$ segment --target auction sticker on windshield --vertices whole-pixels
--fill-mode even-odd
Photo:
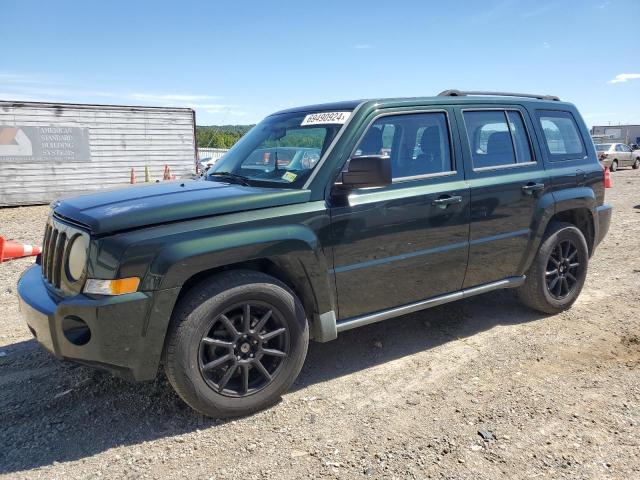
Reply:
[[[328,124],[344,124],[350,116],[350,112],[320,112],[322,113],[307,114],[301,124],[301,126],[313,125]]]

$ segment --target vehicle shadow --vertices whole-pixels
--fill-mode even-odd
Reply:
[[[226,422],[197,415],[177,397],[162,375],[157,381],[134,384],[81,366],[57,361],[31,340],[0,347],[3,354],[0,359],[0,474],[28,470],[61,462],[74,461],[120,446],[131,446],[155,439],[175,436],[198,429],[223,428]],[[323,344],[311,342],[306,363],[292,390],[303,390],[309,386],[439,346],[447,342],[488,330],[498,325],[526,323],[543,317],[521,306],[510,291],[499,291],[342,333],[335,341]]]

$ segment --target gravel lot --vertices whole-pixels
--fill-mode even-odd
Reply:
[[[335,342],[311,345],[303,372],[293,388],[277,406],[250,417],[226,422],[197,416],[175,396],[163,378],[151,383],[131,384],[83,367],[61,363],[39,348],[19,318],[15,286],[19,275],[33,260],[21,260],[0,264],[0,459],[1,478],[239,478],[430,478],[469,479],[523,478],[622,479],[640,478],[640,287],[640,171],[628,169],[613,174],[614,188],[607,191],[607,200],[615,206],[611,231],[593,258],[583,294],[571,311],[547,317],[520,307],[511,291],[498,292],[343,333]],[[48,207],[0,209],[0,234],[26,242],[40,242]]]

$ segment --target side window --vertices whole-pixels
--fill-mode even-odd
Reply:
[[[529,163],[534,161],[528,136],[522,116],[519,111],[487,110],[482,111],[467,111],[463,113],[474,168],[482,168],[512,165],[519,163]]]
[[[618,152],[622,152],[623,150],[622,146],[618,144],[617,146],[616,144],[616,151]]]
[[[586,154],[584,145],[575,120],[570,112],[560,111],[538,111],[538,117],[545,139],[548,152],[552,160],[567,160],[581,158]]]
[[[516,111],[508,111],[507,116],[509,120],[509,126],[512,133],[514,142],[516,147],[516,159],[517,163],[528,163],[534,161],[528,136],[521,113]]]
[[[448,125],[446,114],[442,112],[393,115],[381,117],[374,122],[364,136],[355,151],[355,155],[388,155],[391,161],[393,178],[398,179],[453,171],[453,166]]]
[[[626,153],[633,151],[629,148],[630,147],[626,145],[622,145],[622,151],[624,152],[628,152]]]

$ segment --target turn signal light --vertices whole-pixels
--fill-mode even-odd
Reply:
[[[131,277],[127,278],[110,280],[90,279],[87,280],[84,288],[84,292],[87,293],[99,295],[107,295],[111,296],[120,295],[136,292],[138,288],[140,281],[139,277]]]

